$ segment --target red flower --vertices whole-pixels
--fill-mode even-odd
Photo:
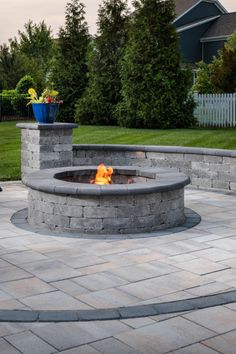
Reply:
[[[52,103],[53,102],[53,98],[49,96],[47,97],[46,98],[46,102],[48,103]]]

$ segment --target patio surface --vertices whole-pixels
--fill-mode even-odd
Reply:
[[[27,190],[19,183],[1,183],[3,190],[0,195],[0,310],[13,310],[60,311],[116,309],[122,307],[128,308],[132,306],[165,303],[170,301],[183,300],[227,292],[236,290],[236,194],[186,189],[186,206],[201,215],[202,219],[201,223],[190,229],[163,236],[122,240],[107,240],[79,239],[46,235],[18,228],[9,221],[13,213],[27,207]],[[159,353],[192,354],[236,353],[236,303],[226,303],[222,306],[208,307],[199,310],[148,316],[141,318],[130,318],[118,320],[57,323],[14,323],[6,322],[0,323],[0,354],[11,354],[42,354],[62,352],[67,354],[126,353]]]

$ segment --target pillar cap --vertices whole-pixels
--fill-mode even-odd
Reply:
[[[78,128],[78,125],[73,123],[59,123],[47,124],[29,123],[18,123],[17,122],[16,127],[21,129],[40,130],[48,130],[67,129],[71,129]]]

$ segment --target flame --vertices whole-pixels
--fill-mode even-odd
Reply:
[[[91,180],[90,183],[95,184],[101,185],[110,184],[112,183],[111,177],[113,173],[113,169],[112,167],[108,167],[108,168],[102,163],[98,165],[97,172],[95,179],[96,180]]]

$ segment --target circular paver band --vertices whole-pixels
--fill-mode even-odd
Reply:
[[[0,310],[0,322],[71,322],[94,321],[117,320],[145,317],[167,314],[190,311],[228,304],[236,302],[236,290],[212,295],[169,302],[159,303],[155,303],[147,305],[142,305],[113,308],[90,310],[58,310],[50,311],[10,310]]]

